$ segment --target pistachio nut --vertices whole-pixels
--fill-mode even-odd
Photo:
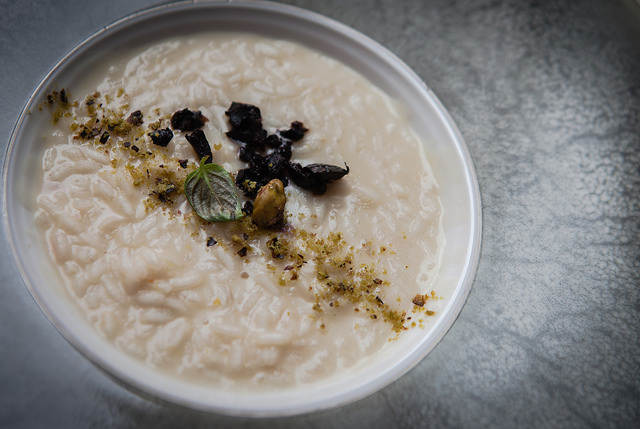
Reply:
[[[278,179],[273,179],[265,185],[261,187],[254,201],[252,218],[256,225],[265,228],[272,228],[282,223],[284,216],[284,210],[286,202],[286,196],[283,183]]]

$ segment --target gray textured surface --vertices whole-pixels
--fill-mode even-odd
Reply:
[[[457,322],[436,349],[410,374],[372,397],[336,410],[288,419],[258,421],[212,416],[142,399],[120,388],[77,354],[45,319],[22,284],[10,258],[4,237],[0,250],[0,427],[22,428],[53,427],[314,427],[638,427],[640,423],[640,7],[634,1],[574,0],[561,1],[422,0],[296,1],[287,1],[340,20],[387,46],[413,68],[445,103],[465,138],[475,162],[483,199],[484,237],[479,269],[472,293]],[[82,39],[118,17],[157,2],[145,0],[38,2],[0,0],[0,112],[0,148],[3,154],[14,123],[32,90],[55,62]]]

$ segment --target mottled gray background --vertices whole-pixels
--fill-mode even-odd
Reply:
[[[333,17],[380,42],[406,61],[440,97],[463,133],[475,163],[483,200],[484,235],[480,264],[473,290],[457,322],[436,349],[408,375],[371,397],[336,410],[293,418],[259,421],[208,415],[142,399],[117,386],[74,351],[46,320],[19,279],[3,237],[0,247],[0,427],[20,428],[201,427],[500,427],[640,427],[640,6],[632,0],[371,0],[345,1],[296,0],[287,2]],[[3,155],[13,126],[27,98],[49,69],[73,46],[104,25],[124,15],[157,2],[145,0],[89,1],[0,1],[0,145]]]

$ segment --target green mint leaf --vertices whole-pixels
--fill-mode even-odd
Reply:
[[[199,167],[188,175],[185,180],[184,187],[185,194],[191,206],[200,217],[211,222],[215,222],[232,221],[243,217],[241,206],[235,187],[233,180],[227,171],[219,165],[211,163],[205,163],[208,156],[202,158]]]

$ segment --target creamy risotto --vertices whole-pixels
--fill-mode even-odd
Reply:
[[[202,34],[167,41],[109,58],[108,67],[95,69],[69,87],[52,92],[41,108],[52,111],[53,131],[46,136],[42,189],[38,196],[36,218],[68,293],[97,331],[119,349],[164,372],[203,383],[240,389],[283,388],[320,381],[361,364],[393,343],[407,329],[423,329],[438,309],[436,280],[442,247],[441,212],[437,187],[421,145],[400,106],[359,75],[338,62],[296,44],[240,34]],[[264,130],[277,134],[298,120],[307,130],[301,140],[291,142],[291,162],[305,165],[320,163],[350,168],[347,176],[328,184],[325,194],[311,192],[286,179],[284,219],[275,227],[257,227],[250,215],[231,222],[206,222],[195,213],[185,196],[184,178],[199,166],[198,156],[187,140],[188,132],[171,127],[172,114],[186,108],[204,115],[202,130],[211,147],[212,161],[234,176],[248,165],[238,156],[239,144],[226,135],[230,128],[227,110],[234,101],[259,107]],[[149,134],[168,129],[174,134],[166,146],[155,144]],[[248,199],[238,188],[240,204]]]

